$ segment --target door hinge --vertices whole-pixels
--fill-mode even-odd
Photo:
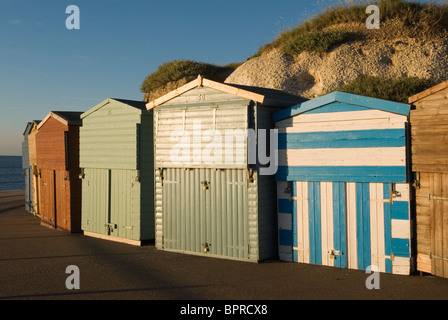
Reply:
[[[343,254],[344,253],[340,250],[333,250],[335,249],[328,251],[328,255],[329,254],[331,259],[334,259],[336,255],[337,256],[342,256]]]
[[[439,259],[444,261],[448,261],[448,258],[443,257],[435,255],[430,252],[429,255],[431,260],[432,259]]]
[[[428,200],[448,200],[448,198],[444,197],[436,196],[434,196],[430,194],[428,194]]]
[[[163,182],[164,177],[163,176],[163,168],[158,168],[159,174],[159,175],[158,179]]]
[[[248,177],[247,181],[249,184],[254,182],[254,172],[252,168],[248,168],[250,169],[247,169]]]

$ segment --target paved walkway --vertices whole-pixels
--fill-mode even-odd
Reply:
[[[8,299],[15,300],[105,299],[138,300],[279,300],[387,299],[448,299],[448,279],[425,275],[404,276],[380,274],[380,289],[368,290],[365,285],[368,274],[361,271],[274,261],[269,261],[258,264],[209,258],[159,251],[151,245],[139,247],[87,237],[83,235],[73,235],[41,226],[39,220],[24,210],[23,192],[0,192],[0,300]],[[69,265],[77,265],[80,273],[80,290],[66,288],[66,280],[71,275],[64,272]]]

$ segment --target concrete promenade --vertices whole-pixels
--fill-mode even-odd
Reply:
[[[74,235],[41,226],[39,219],[25,211],[23,191],[0,192],[0,300],[170,300],[200,301],[205,300],[335,300],[448,300],[448,279],[425,275],[400,276],[380,273],[380,288],[370,290],[364,285],[369,274],[361,271],[275,261],[268,261],[257,264],[158,251],[152,244],[139,247],[78,235]],[[80,289],[67,290],[66,279],[71,275],[66,273],[66,267],[75,264],[80,272]]]

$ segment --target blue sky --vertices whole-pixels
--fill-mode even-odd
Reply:
[[[163,63],[178,59],[190,59],[202,62],[221,64],[244,61],[258,50],[260,46],[273,40],[281,31],[294,26],[338,1],[312,0],[206,0],[34,0],[0,0],[0,155],[20,155],[22,137],[27,121],[44,118],[51,110],[86,111],[108,97],[142,100],[140,86],[145,77],[156,70]],[[69,16],[65,11],[68,5],[77,5],[80,11],[80,30],[68,30],[64,24]]]

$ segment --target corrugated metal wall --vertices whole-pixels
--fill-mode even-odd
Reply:
[[[250,166],[248,162],[248,129],[272,128],[271,109],[258,106],[249,101],[233,95],[206,88],[196,88],[154,109],[155,140],[156,200],[156,246],[160,249],[180,251],[253,261],[257,261],[276,256],[278,249],[276,245],[277,231],[275,191],[275,177],[259,177],[257,164]]]
[[[176,167],[243,168],[247,168],[247,151],[248,101],[238,101],[233,104],[224,103],[217,106],[189,106],[164,108],[163,111],[156,109],[154,117],[155,125],[155,144],[156,156],[155,163],[156,167]],[[212,155],[210,150],[222,151]],[[225,140],[226,132],[229,139]]]
[[[36,144],[37,124],[33,123],[28,136],[29,161],[29,164],[32,168],[32,184],[33,188],[32,192],[33,202],[33,210],[35,215],[38,216],[40,215],[39,201],[40,195],[39,187],[40,189],[40,178],[38,174],[37,167],[37,157]]]
[[[200,169],[166,168],[163,171],[163,178],[161,182],[162,192],[161,206],[158,210],[163,210],[162,242],[161,244],[163,249],[230,257],[240,259],[251,259],[250,251],[251,247],[255,249],[258,245],[257,212],[253,210],[249,215],[248,187],[247,174],[246,170],[230,169]]]
[[[30,127],[31,127],[31,123],[28,123],[25,131],[23,136],[22,147],[22,165],[23,173],[25,184],[25,209],[29,212],[34,212],[33,205],[33,191],[32,176],[31,167],[29,163],[29,139],[28,139]]]

